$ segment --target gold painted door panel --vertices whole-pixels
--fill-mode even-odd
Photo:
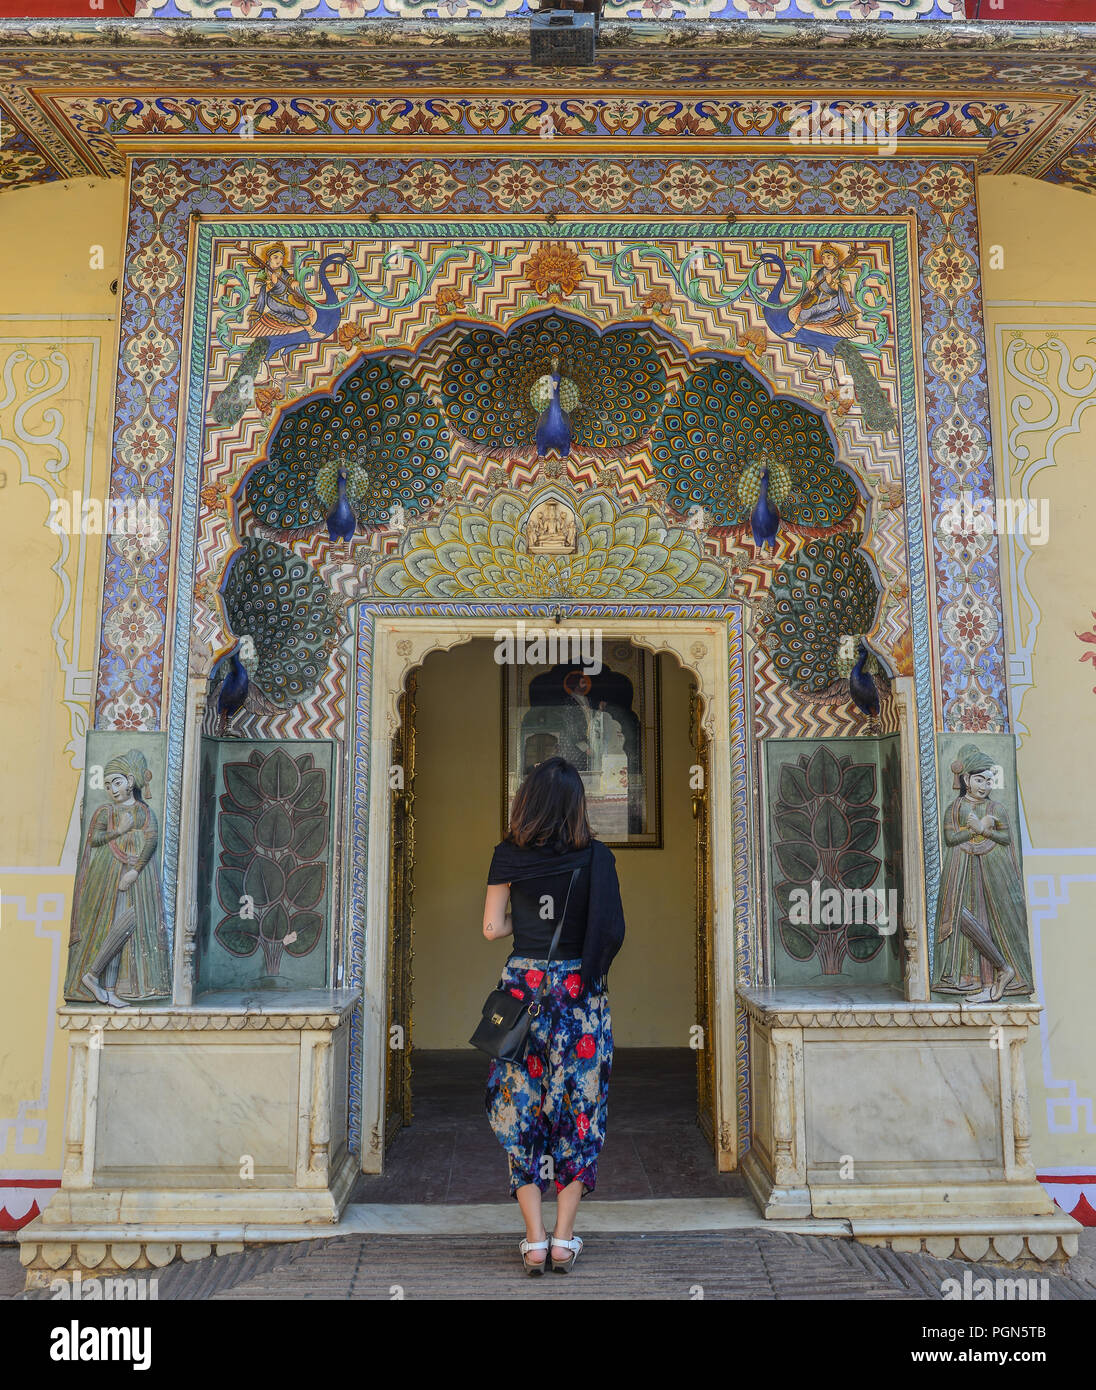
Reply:
[[[392,767],[402,769],[391,792],[392,835],[391,846],[388,958],[389,962],[385,1082],[385,1147],[399,1130],[411,1122],[411,1073],[413,986],[414,779],[415,771],[415,707],[417,684],[415,673],[410,674],[400,704],[401,726],[392,743]]]
[[[700,1030],[697,1036],[697,1118],[699,1126],[714,1153],[716,1145],[715,1048],[712,987],[713,973],[709,814],[708,792],[710,777],[709,741],[701,724],[702,707],[700,698],[694,687],[690,697],[690,733],[694,754],[692,810],[696,829],[696,1022]]]

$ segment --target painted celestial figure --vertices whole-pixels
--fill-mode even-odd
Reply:
[[[572,444],[572,432],[570,415],[580,402],[580,395],[576,384],[568,377],[561,375],[559,353],[553,352],[551,359],[551,371],[538,378],[530,393],[531,404],[540,414],[535,436],[538,457],[542,458],[554,451],[563,459],[569,456]]]
[[[777,268],[778,279],[766,298],[759,302],[767,326],[775,335],[841,361],[852,378],[862,414],[869,427],[885,432],[896,428],[897,422],[893,409],[866,360],[866,348],[851,339],[859,332],[847,281],[841,273],[855,257],[855,250],[842,259],[838,249],[826,243],[821,250],[822,269],[815,274],[800,296],[784,304],[782,298],[787,279],[787,267],[782,257],[770,252],[761,253],[759,261]]]
[[[278,241],[256,255],[248,251],[247,260],[259,271],[255,296],[232,317],[233,324],[246,313],[247,326],[236,327],[235,338],[222,339],[231,352],[240,352],[243,344],[247,346],[231,380],[213,402],[211,415],[217,423],[228,426],[235,425],[254,401],[254,387],[260,382],[265,364],[279,357],[284,365],[287,350],[325,340],[337,331],[346,306],[329,280],[329,271],[349,263],[349,256],[339,251],[323,258],[316,273],[324,297],[320,300],[309,299],[298,278],[287,269],[288,252],[284,244]]]
[[[866,671],[865,667],[869,654],[866,644],[861,640],[858,645],[858,657],[849,675],[849,690],[852,701],[863,714],[871,718],[878,718],[880,711],[880,699],[878,690],[872,675]]]

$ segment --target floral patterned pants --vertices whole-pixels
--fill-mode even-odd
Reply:
[[[492,1060],[487,1082],[486,1109],[492,1128],[509,1157],[511,1197],[519,1187],[533,1183],[544,1193],[552,1181],[558,1190],[580,1179],[587,1193],[595,1189],[598,1159],[606,1131],[608,1085],[614,1053],[608,992],[593,990],[579,1001],[581,960],[552,961],[539,1015],[533,1019],[527,1056],[523,1064]],[[531,998],[543,978],[542,962],[519,957],[508,960],[498,987],[522,998]]]

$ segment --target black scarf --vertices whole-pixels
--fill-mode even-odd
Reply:
[[[502,845],[493,869],[498,876],[506,873],[510,882],[568,873],[589,863],[590,885],[587,925],[583,948],[581,972],[583,995],[588,991],[592,983],[605,975],[624,940],[625,924],[614,855],[600,840],[592,839],[588,848],[562,853],[545,854],[534,868],[530,861],[530,852],[508,844]]]

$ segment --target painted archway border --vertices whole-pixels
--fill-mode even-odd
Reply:
[[[935,766],[932,606],[929,600],[920,463],[922,454],[917,362],[914,351],[919,317],[909,271],[913,249],[909,218],[855,221],[850,219],[795,221],[760,218],[735,224],[734,237],[765,239],[849,236],[891,241],[896,331],[896,360],[901,426],[899,445],[903,483],[917,700],[920,761],[924,769]],[[311,221],[292,225],[264,220],[222,221],[196,221],[190,245],[193,293],[189,316],[189,368],[184,385],[186,426],[180,431],[182,487],[176,537],[175,627],[171,666],[185,670],[186,646],[193,630],[195,568],[188,562],[198,549],[198,499],[205,449],[212,301],[214,292],[213,255],[216,243],[294,235],[328,243],[378,239],[375,224],[353,220]],[[645,237],[696,240],[727,237],[726,223],[716,220],[649,222],[615,219],[610,223],[575,222],[556,229],[537,222],[385,222],[384,238],[412,239],[485,235],[518,237],[532,242],[597,236],[623,242]],[[165,884],[169,921],[173,921],[181,766],[174,757],[168,767],[168,810],[165,819]],[[931,911],[937,877],[935,779],[925,776],[921,803]],[[182,732],[186,686],[178,680],[169,685],[168,726]]]
[[[361,602],[358,611],[354,707],[347,740],[349,853],[344,858],[344,921],[349,922],[350,942],[341,944],[350,987],[363,993],[351,1021],[350,1090],[350,1147],[360,1151],[364,1171],[378,1172],[382,1153],[383,1069],[378,1097],[376,1067],[367,1070],[363,1062],[373,1046],[384,1058],[387,945],[387,899],[390,820],[387,795],[391,740],[399,724],[397,704],[406,676],[432,651],[450,649],[519,619],[551,621],[559,603],[481,605]],[[735,604],[590,604],[566,602],[564,618],[570,627],[590,621],[653,651],[668,650],[695,679],[705,705],[703,720],[710,741],[715,1011],[719,1151],[734,1165],[749,1136],[747,1019],[737,1004],[738,987],[758,982],[760,921],[750,917],[749,738],[742,608]],[[733,1079],[720,1072],[720,1062],[733,1052],[736,1070]],[[715,852],[718,837],[730,841],[730,856]]]
[[[248,159],[135,159],[131,165],[129,235],[123,303],[112,497],[144,493],[166,515],[173,514],[180,381],[193,370],[190,340],[184,349],[185,289],[195,279],[189,237],[192,219],[238,216],[246,181],[261,178],[263,216],[240,226],[250,236],[266,218],[331,218],[325,160],[288,157],[260,175]],[[429,161],[431,171],[446,173],[444,212],[433,228],[478,214],[483,220],[462,223],[471,232],[488,234],[519,196],[536,235],[548,239],[580,235],[587,225],[619,238],[621,224],[639,216],[674,218],[675,222],[632,222],[633,230],[665,235],[697,223],[681,222],[676,179],[685,172],[708,188],[708,215],[765,220],[759,235],[812,237],[811,223],[847,216],[840,161],[695,158],[622,158],[616,159],[524,159],[519,167],[523,191],[489,185],[507,161],[477,158]],[[917,220],[918,293],[907,300],[909,323],[902,326],[928,347],[923,363],[926,488],[933,516],[962,487],[979,496],[991,492],[988,403],[983,355],[973,163],[898,159],[872,165],[879,183],[872,218],[842,221],[843,235],[876,235],[896,215]],[[932,574],[942,640],[932,646],[940,675],[940,727],[975,732],[1007,727],[996,552],[971,554],[934,532]],[[163,701],[170,540],[139,569],[114,544],[108,545],[96,709],[99,727],[158,727],[165,723]],[[421,161],[404,157],[362,161],[362,208],[383,208],[384,219],[421,215],[430,199]],[[560,218],[556,208],[583,207],[583,193],[572,184],[611,165],[616,186],[613,216],[596,223]],[[978,614],[977,639],[955,652],[955,621],[964,611]],[[914,517],[920,517],[920,495],[906,479],[912,569],[917,567]],[[968,349],[955,369],[944,358],[952,334]],[[313,229],[284,219],[278,225],[285,234]],[[339,237],[347,224],[328,223]]]

